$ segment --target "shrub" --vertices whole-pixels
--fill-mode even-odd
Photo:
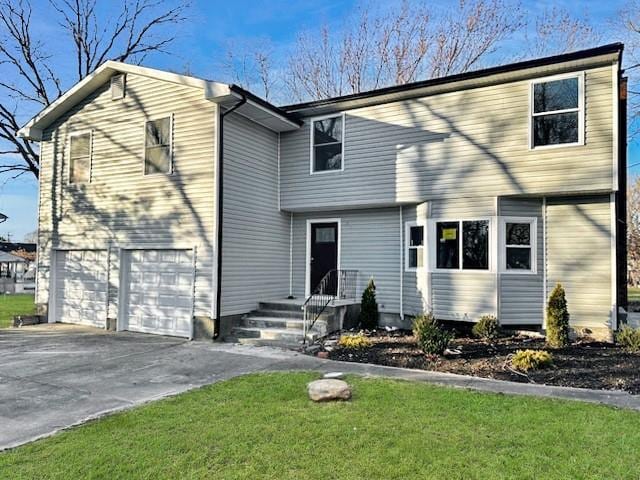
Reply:
[[[416,316],[413,323],[413,331],[417,344],[425,354],[440,355],[445,351],[453,337],[453,334],[442,328],[431,313]]]
[[[361,328],[369,330],[375,330],[378,326],[378,321],[379,317],[378,306],[376,299],[376,286],[372,277],[369,281],[367,286],[363,292],[361,302],[361,306],[359,318],[359,323]]]
[[[483,315],[479,320],[472,328],[472,334],[476,337],[486,339],[493,339],[499,337],[500,333],[500,327],[498,321],[496,317],[491,315]]]
[[[339,338],[338,343],[339,346],[350,349],[356,349],[367,348],[373,345],[372,344],[371,340],[362,334],[357,334],[355,335],[343,335]]]
[[[546,323],[547,321],[547,329],[546,333],[548,345],[552,347],[563,347],[569,344],[569,320],[570,316],[567,307],[567,302],[565,296],[565,292],[561,284],[558,283],[552,292],[548,301]]]
[[[636,353],[640,352],[640,328],[636,329],[629,326],[624,326],[616,335],[616,342],[626,350],[629,352]]]
[[[526,372],[537,369],[549,367],[553,365],[553,357],[549,352],[542,350],[518,350],[511,359],[511,365],[516,369],[520,371]]]

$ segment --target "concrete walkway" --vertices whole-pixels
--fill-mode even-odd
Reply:
[[[584,401],[640,410],[640,397],[621,392],[609,392],[517,383],[440,373],[318,359],[294,352],[270,348],[186,341],[174,338],[130,333],[112,333],[96,329],[62,325],[43,325],[13,330],[0,330],[0,450],[13,447],[54,433],[60,430],[106,414],[237,376],[254,372],[304,370],[321,372],[338,371],[354,374],[434,383],[448,386],[509,394],[537,396]]]

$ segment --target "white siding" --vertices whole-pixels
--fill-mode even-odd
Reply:
[[[110,316],[115,316],[117,295],[119,245],[197,248],[196,315],[210,315],[212,304],[212,272],[214,216],[214,151],[215,105],[203,99],[203,90],[128,74],[126,93],[124,100],[111,100],[108,82],[63,116],[45,132],[42,144],[41,198],[39,226],[39,285],[37,302],[44,304],[48,298],[49,260],[51,247],[112,246],[110,281]],[[173,135],[173,174],[143,176],[144,120],[172,115],[174,120]],[[85,185],[68,185],[68,139],[69,132],[93,129],[92,183]]]
[[[428,199],[492,196],[557,192],[611,190],[613,175],[613,129],[612,68],[608,65],[586,71],[586,129],[584,146],[530,150],[528,133],[529,117],[529,80],[521,80],[346,111],[344,171],[315,175],[309,174],[309,120],[299,130],[282,135],[282,208],[291,210],[343,208],[349,206],[380,206],[403,202],[420,202]]]
[[[286,298],[289,291],[289,258],[290,214],[278,210],[278,134],[256,124],[233,112],[224,119],[224,197],[222,285],[222,316],[244,313],[256,308],[258,301]]]
[[[558,282],[565,288],[571,325],[575,327],[611,327],[612,299],[611,288],[611,210],[608,196],[595,197],[547,199],[546,227],[547,296]]]

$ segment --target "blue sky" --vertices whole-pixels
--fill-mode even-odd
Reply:
[[[194,75],[212,79],[225,80],[220,67],[229,46],[268,40],[276,52],[285,53],[292,45],[299,31],[316,27],[324,22],[337,29],[360,3],[354,0],[325,0],[321,2],[296,0],[246,0],[220,1],[194,0],[190,20],[177,29],[178,38],[172,49],[173,55],[151,57],[144,63],[152,67],[182,71],[188,68]],[[15,181],[0,175],[0,211],[8,215],[10,220],[0,225],[0,235],[10,234],[12,239],[19,240],[36,229],[37,201],[37,181],[25,175]],[[606,22],[614,18],[625,2],[620,0],[598,1],[561,0],[546,1],[523,1],[525,8],[533,13],[554,5],[581,12],[586,11],[588,17],[605,31],[610,31]],[[51,20],[48,0],[34,0],[35,11],[34,23],[45,40],[53,37],[57,31],[56,23]],[[629,165],[640,162],[640,144],[631,144],[629,150]],[[56,63],[63,68],[72,66],[63,51],[56,51]],[[380,3],[386,8],[392,8],[401,0],[390,0]],[[436,7],[446,5],[448,1],[433,1],[429,4]],[[73,78],[69,74],[66,78],[65,88],[71,87]],[[640,174],[640,165],[630,170],[632,174]],[[606,37],[601,43],[618,40],[614,37]],[[35,112],[25,112],[26,118]]]

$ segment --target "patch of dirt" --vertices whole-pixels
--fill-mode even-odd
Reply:
[[[614,344],[591,341],[581,341],[560,349],[545,348],[544,339],[525,336],[511,336],[488,341],[470,338],[458,338],[451,342],[450,350],[458,350],[460,354],[437,357],[426,356],[416,345],[410,332],[376,332],[368,335],[373,344],[370,348],[356,350],[333,346],[327,348],[331,359],[460,374],[511,381],[594,389],[623,390],[633,394],[640,394],[640,355],[628,353]],[[509,356],[521,349],[547,349],[553,355],[554,367],[532,371],[525,376],[509,369]],[[334,335],[329,340],[338,338]]]

